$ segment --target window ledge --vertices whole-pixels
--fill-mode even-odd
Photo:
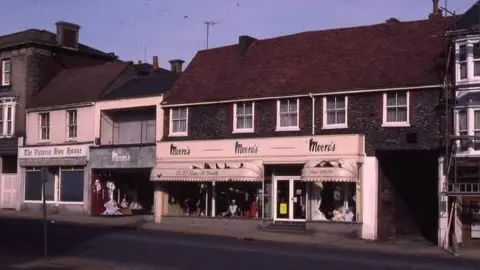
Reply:
[[[64,141],[67,142],[78,142],[78,139],[76,138],[68,138]]]
[[[247,129],[243,130],[239,129],[237,130],[233,130],[232,133],[233,134],[250,133],[254,133],[254,130],[252,129]]]
[[[169,135],[167,136],[172,137],[183,137],[188,136],[188,133],[186,132],[179,132],[177,133],[169,133]]]
[[[300,131],[300,128],[298,127],[277,127],[275,131],[277,132],[290,131]]]
[[[343,129],[348,128],[348,125],[346,124],[337,124],[333,125],[325,125],[321,128],[324,129]]]
[[[405,122],[396,122],[398,123],[393,122],[391,123],[384,123],[383,122],[382,127],[410,127],[410,124]]]
[[[39,144],[50,144],[50,140],[39,140]]]

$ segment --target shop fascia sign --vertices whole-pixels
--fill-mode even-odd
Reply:
[[[255,144],[248,145],[240,142],[239,141],[235,141],[233,147],[233,151],[235,155],[254,155],[258,154],[259,150],[259,147]],[[170,143],[169,151],[169,155],[172,156],[190,156],[191,152],[192,152],[190,147],[188,146],[178,146],[178,145],[174,143]]]
[[[112,162],[131,162],[132,160],[132,155],[129,153],[127,153],[121,154],[114,150],[112,150],[111,157]]]
[[[19,149],[19,158],[68,158],[83,157],[87,156],[88,150],[88,145],[70,145],[68,146],[57,146],[35,147],[25,147]]]

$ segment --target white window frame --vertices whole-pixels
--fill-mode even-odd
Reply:
[[[480,82],[480,75],[475,76],[474,69],[474,62],[480,62],[480,58],[478,59],[474,59],[474,53],[473,48],[474,44],[480,43],[480,39],[478,38],[467,38],[461,39],[456,41],[455,46],[455,76],[456,80],[455,80],[457,84],[465,84],[475,82]],[[466,61],[460,62],[459,56],[460,50],[460,46],[466,45]],[[460,67],[461,63],[466,63],[467,73],[466,78],[460,79]]]
[[[1,124],[3,129],[3,133],[0,134],[0,138],[9,138],[14,136],[15,132],[15,119],[16,105],[16,101],[13,99],[0,99],[0,114],[2,114],[3,120],[4,121],[0,123]],[[10,122],[8,119],[8,108],[11,108],[11,113],[12,113]],[[10,124],[11,128],[11,133],[8,133],[8,128]]]
[[[2,69],[1,80],[1,85],[4,86],[9,86],[11,83],[11,60],[9,59],[5,59],[1,60]],[[9,63],[10,68],[7,72],[6,67],[7,63]]]
[[[58,174],[55,174],[54,181],[54,200],[47,200],[46,203],[51,204],[60,204],[79,205],[83,205],[85,201],[85,193],[84,196],[84,201],[80,202],[69,202],[61,201],[61,182],[62,184],[61,173],[63,171],[84,171],[85,173],[85,169],[80,169],[65,167],[57,167],[58,169]],[[24,199],[24,203],[43,203],[43,201],[41,200],[28,200]],[[31,168],[25,169],[25,172],[32,171],[41,171],[41,167],[35,167]],[[25,198],[26,185],[23,185],[23,195],[22,193],[23,198]],[[84,176],[84,178],[84,183],[86,180]],[[43,193],[42,195],[42,200],[43,198]]]
[[[286,98],[284,99],[278,99],[277,101],[276,124],[276,131],[299,131],[300,129],[299,125],[300,125],[299,121],[300,119],[299,114],[300,116],[300,105],[299,98]],[[281,121],[279,120],[281,119],[280,114],[280,109],[281,101],[291,101],[293,100],[297,101],[296,102],[296,110],[297,124],[296,126],[292,126],[284,127],[280,126]]]
[[[38,119],[39,126],[38,124],[39,130],[39,141],[43,142],[47,142],[50,141],[51,125],[50,113],[48,112],[43,112],[38,114]],[[48,126],[44,126],[43,123],[42,119],[42,115],[47,115],[48,117]],[[48,138],[44,139],[45,138],[42,138],[44,128],[48,128]]]
[[[323,124],[322,128],[324,129],[328,129],[347,128],[348,126],[348,96],[327,96],[323,97],[323,105],[322,103],[323,111]],[[327,113],[328,111],[327,106],[327,102],[329,98],[334,98],[335,100],[335,109],[332,110],[339,111],[344,110],[345,112],[345,123],[328,124]],[[344,102],[345,106],[342,110],[342,108],[336,108],[337,100],[343,98],[344,98]]]
[[[78,136],[78,111],[75,109],[71,109],[73,110],[67,110],[66,113],[66,121],[67,125],[66,128],[67,140],[75,140]],[[72,136],[72,134],[70,134],[70,127],[74,127],[75,129],[75,136]],[[71,123],[70,120],[70,115],[71,113],[74,114],[74,123]]]
[[[393,91],[389,92],[384,92],[383,95],[383,100],[382,109],[383,113],[382,120],[382,127],[409,127],[410,125],[410,92],[408,91]],[[394,94],[397,93],[406,93],[406,99],[407,117],[406,121],[392,122],[388,122],[387,119],[387,100],[388,94]],[[396,106],[399,107],[404,107],[402,106]]]
[[[233,133],[252,133],[254,132],[255,120],[255,102],[247,102],[249,101],[245,102],[235,103],[233,107]],[[251,118],[252,116],[252,127],[250,128],[237,128],[237,123],[239,115],[237,115],[237,109],[239,105],[244,107],[249,105],[252,106],[252,111]],[[245,114],[240,116],[242,117],[251,116]]]
[[[177,107],[173,108],[170,108],[169,113],[169,135],[170,137],[183,136],[188,136],[189,115],[189,108],[187,107]],[[175,109],[185,109],[186,111],[186,130],[184,131],[178,132],[174,132],[173,129],[173,121],[174,121],[172,117],[173,115],[173,110],[177,110]]]
[[[468,109],[466,108],[458,108],[460,109],[455,109],[454,114],[454,122],[455,134],[456,136],[460,136],[460,133],[467,133],[463,135],[468,135],[469,133],[468,128],[469,130],[469,121],[470,117],[469,116]],[[465,111],[466,116],[467,120],[467,126],[465,130],[460,130],[460,111]],[[457,146],[457,152],[463,152],[462,148],[461,150],[461,145],[462,141],[461,140],[457,140],[456,142]],[[465,150],[468,151],[469,149]]]

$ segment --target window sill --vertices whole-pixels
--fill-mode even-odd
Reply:
[[[236,134],[249,133],[254,133],[254,130],[252,129],[247,129],[243,130],[239,129],[240,130],[234,130],[233,129],[232,134]]]
[[[78,139],[76,138],[68,138],[64,141],[66,142],[75,143],[73,142],[78,142]]]
[[[337,124],[333,125],[325,125],[321,128],[324,129],[343,129],[348,128],[348,125],[346,124]]]
[[[184,132],[180,133],[169,133],[169,135],[167,136],[172,137],[184,137],[188,136],[188,133]]]
[[[405,122],[396,122],[398,123],[393,122],[391,123],[384,123],[383,122],[382,127],[410,127],[410,124]]]
[[[46,201],[47,204],[67,204],[78,205],[82,205],[84,204],[83,200],[82,202],[71,202],[55,201]],[[24,200],[24,203],[30,203],[39,204],[43,203],[43,201],[29,200]]]
[[[277,127],[275,131],[277,132],[292,131],[300,131],[300,128],[298,127]]]

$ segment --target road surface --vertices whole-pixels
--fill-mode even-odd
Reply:
[[[445,255],[445,257],[425,257],[397,254],[384,254],[376,252],[356,250],[345,250],[311,245],[285,244],[257,241],[250,241],[221,237],[204,236],[120,228],[113,229],[88,226],[82,226],[48,223],[49,255],[53,258],[51,264],[63,264],[65,268],[40,268],[43,251],[43,227],[42,222],[31,220],[0,219],[0,260],[2,269],[36,269],[101,269],[101,264],[105,265],[105,269],[125,269],[185,270],[204,269],[213,270],[220,269],[238,270],[271,269],[281,270],[316,269],[328,270],[363,269],[403,270],[408,269],[440,270],[449,269],[461,270],[466,269],[480,269],[479,262],[470,261]]]

